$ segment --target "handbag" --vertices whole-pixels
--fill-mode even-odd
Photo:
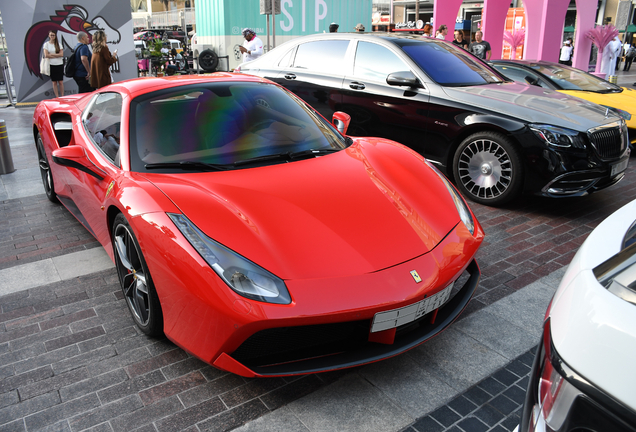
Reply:
[[[45,57],[42,57],[40,64],[40,72],[43,76],[44,75],[50,76],[50,59]]]

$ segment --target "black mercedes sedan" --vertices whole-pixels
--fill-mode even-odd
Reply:
[[[265,77],[291,90],[329,119],[338,110],[352,115],[348,134],[388,138],[409,146],[432,162],[454,181],[464,195],[474,201],[491,206],[501,205],[526,192],[552,197],[581,196],[612,185],[621,180],[627,167],[630,153],[625,121],[600,106],[547,89],[515,83],[466,51],[440,40],[415,36],[400,36],[388,33],[332,33],[300,37],[287,42],[254,61],[242,64],[236,71]]]

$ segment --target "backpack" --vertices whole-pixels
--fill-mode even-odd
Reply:
[[[65,76],[70,78],[74,77],[76,69],[76,50],[71,50],[71,54],[67,59],[66,66],[65,64],[64,70],[64,74]]]

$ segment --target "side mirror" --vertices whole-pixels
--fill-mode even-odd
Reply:
[[[535,86],[539,86],[538,78],[535,78],[530,76],[526,76],[525,79],[526,82],[531,85]]]
[[[349,126],[351,120],[351,116],[343,112],[339,111],[334,113],[332,119],[332,123],[338,130],[342,135],[346,135],[347,130]]]
[[[52,159],[56,164],[80,170],[102,181],[104,177],[96,172],[95,170],[102,171],[92,163],[85,154],[84,148],[78,145],[73,145],[53,150],[52,155]]]
[[[386,79],[387,84],[394,86],[422,87],[418,78],[410,71],[401,71],[389,74]]]

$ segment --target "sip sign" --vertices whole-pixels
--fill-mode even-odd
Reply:
[[[372,0],[343,1],[337,0],[281,0],[281,15],[277,16],[277,34],[304,35],[328,31],[329,24],[335,22],[339,24],[342,31],[353,31],[357,23],[361,23],[370,29],[372,10]]]

